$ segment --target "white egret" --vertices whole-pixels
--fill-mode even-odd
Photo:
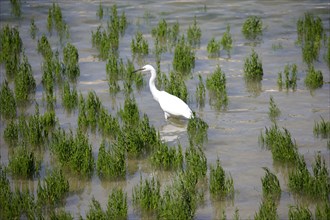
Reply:
[[[168,93],[165,91],[160,91],[155,87],[156,72],[153,66],[149,65],[145,65],[140,69],[134,71],[134,72],[143,71],[141,72],[146,72],[150,71],[151,75],[150,79],[149,80],[149,87],[155,101],[156,100],[157,101],[164,112],[165,119],[167,120],[168,117],[172,116],[179,117],[181,116],[186,118],[189,119],[193,117],[192,111],[191,110],[187,104],[179,98],[173,95]]]

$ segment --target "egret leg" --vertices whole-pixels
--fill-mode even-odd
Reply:
[[[170,115],[166,112],[164,112],[165,121],[166,120],[167,120],[169,116]]]

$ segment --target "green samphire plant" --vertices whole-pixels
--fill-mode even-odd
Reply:
[[[315,70],[313,65],[312,64],[309,68],[305,78],[304,82],[307,87],[312,90],[315,89],[319,88],[323,86],[323,75],[321,70]]]
[[[218,65],[216,69],[206,80],[206,86],[210,93],[210,104],[220,111],[221,110],[225,110],[227,107],[228,103],[228,99],[226,85],[226,77],[220,66]]]
[[[16,116],[16,112],[17,112],[16,108],[17,106],[14,94],[12,90],[10,88],[7,81],[6,80],[1,84],[0,91],[0,114],[1,118],[8,119],[14,119]]]
[[[318,59],[323,37],[324,37],[324,29],[322,21],[320,17],[319,16],[315,16],[311,13],[307,12],[306,14],[297,21],[297,44],[301,46],[302,50],[302,53],[303,61],[310,65],[315,61]]]
[[[218,57],[220,56],[221,42],[217,41],[214,37],[208,42],[207,47],[208,56],[212,58],[213,57]]]
[[[261,81],[263,77],[263,68],[261,60],[256,52],[252,48],[252,51],[250,55],[245,59],[244,63],[244,67],[243,72],[244,70],[244,76],[245,80],[252,81]]]
[[[199,26],[198,26],[196,17],[195,15],[193,25],[188,27],[187,34],[187,38],[190,45],[194,47],[199,47],[202,34],[202,32]]]
[[[131,50],[133,55],[148,55],[149,51],[149,48],[147,40],[144,38],[142,32],[138,31],[135,35],[135,38],[132,39],[131,44]]]
[[[242,27],[242,32],[246,39],[254,40],[261,35],[262,35],[263,29],[263,25],[261,17],[257,16],[249,16],[244,22],[243,26]]]
[[[220,163],[220,159],[217,159],[215,167],[214,165],[210,166],[209,188],[210,190],[211,195],[215,198],[221,198],[219,199],[228,198],[233,198],[234,196],[234,187],[233,180],[230,174],[228,175],[227,176],[223,168]]]
[[[70,43],[67,43],[63,50],[63,54],[64,72],[68,79],[75,82],[80,75],[79,60],[79,56],[78,51],[76,47]]]
[[[18,72],[15,78],[15,85],[14,89],[16,101],[19,103],[25,103],[29,100],[30,96],[30,95],[34,95],[36,88],[36,83],[34,77],[33,78],[32,68],[28,60],[27,56],[23,53],[22,61],[20,65],[19,66]]]
[[[186,75],[191,73],[192,70],[195,66],[195,54],[191,46],[186,40],[184,36],[182,36],[179,40],[175,48],[174,52],[173,65],[173,69],[177,72],[181,73],[182,75]]]
[[[284,84],[287,91],[291,88],[294,92],[296,90],[297,86],[297,65],[295,64],[291,64],[293,65],[286,64],[288,65],[285,65],[283,74],[280,71],[278,74],[277,84],[279,88],[280,92],[282,89]],[[285,83],[282,76],[284,74],[285,79]]]
[[[23,47],[23,43],[21,38],[20,37],[19,30],[15,27],[11,27],[10,28],[8,24],[1,29],[0,34],[0,63],[2,63],[5,65],[6,75],[7,79],[10,81],[15,77],[18,71],[20,62],[20,58]]]

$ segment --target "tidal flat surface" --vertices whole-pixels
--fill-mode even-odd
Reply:
[[[258,1],[254,0],[242,1],[151,1],[117,1],[118,13],[125,11],[128,25],[124,35],[119,40],[119,55],[124,61],[132,59],[136,69],[146,64],[156,65],[154,41],[150,31],[164,18],[170,26],[177,22],[180,26],[180,34],[186,34],[188,27],[192,25],[195,16],[202,33],[200,44],[195,50],[195,66],[189,78],[185,81],[188,91],[188,104],[194,112],[209,125],[207,142],[203,147],[208,165],[215,164],[218,157],[224,170],[232,176],[235,189],[234,200],[213,201],[206,186],[203,204],[198,205],[194,219],[220,219],[224,209],[229,220],[238,208],[241,219],[252,219],[258,210],[262,200],[262,188],[261,179],[266,172],[261,167],[268,167],[279,179],[282,191],[277,211],[280,219],[288,218],[289,206],[306,202],[312,210],[316,207],[313,202],[295,195],[288,188],[288,173],[283,171],[280,164],[274,163],[271,152],[261,147],[258,140],[261,132],[274,123],[268,117],[270,95],[282,112],[277,121],[277,126],[286,128],[296,142],[299,153],[303,155],[310,171],[315,156],[318,152],[325,160],[329,171],[329,139],[316,138],[313,133],[314,122],[320,121],[320,116],[326,120],[330,120],[329,103],[330,80],[329,69],[323,57],[326,52],[326,46],[321,48],[319,59],[314,63],[315,69],[322,71],[325,84],[322,87],[312,91],[305,86],[304,81],[308,66],[303,62],[301,48],[296,44],[297,36],[297,20],[309,12],[321,18],[327,36],[329,36],[330,6],[328,1],[291,1],[287,0],[273,1]],[[114,96],[109,91],[106,73],[106,62],[98,59],[98,52],[92,45],[92,33],[101,24],[106,24],[113,1],[102,1],[105,17],[101,20],[96,16],[100,1],[83,1],[55,1],[61,7],[64,21],[69,25],[70,38],[63,41],[72,43],[78,50],[80,74],[76,84],[77,90],[85,96],[91,91],[95,91],[105,108],[114,115],[123,104],[125,96],[122,90]],[[93,196],[105,209],[110,191],[115,187],[122,187],[128,196],[128,219],[144,219],[132,204],[132,188],[140,183],[140,178],[156,177],[161,180],[162,188],[174,178],[175,172],[162,171],[151,166],[147,158],[128,160],[128,171],[124,180],[110,180],[100,179],[95,170],[91,178],[84,178],[66,173],[70,186],[70,191],[66,197],[62,208],[69,212],[76,218],[80,216],[85,218]],[[11,14],[11,6],[9,1],[0,1],[0,27],[7,25],[18,27],[23,43],[23,47],[31,65],[37,85],[35,100],[39,104],[41,113],[45,112],[42,82],[42,57],[37,51],[37,40],[45,33],[49,40],[53,51],[59,50],[61,55],[63,48],[56,33],[49,34],[46,27],[48,11],[54,1],[22,1],[22,14],[19,19]],[[143,88],[139,91],[134,88],[133,92],[141,115],[146,114],[150,122],[159,132],[164,141],[174,146],[180,142],[184,150],[189,144],[187,134],[187,121],[165,120],[164,115],[158,103],[153,99],[148,86],[149,74],[145,74]],[[209,104],[210,97],[207,91],[204,107],[199,107],[196,102],[195,94],[199,73],[203,78],[204,84],[207,77],[216,69],[219,64],[226,76],[226,85],[229,103],[226,109],[219,111]],[[245,85],[243,67],[245,58],[250,54],[252,48],[257,52],[262,62],[264,73],[260,88],[252,91]],[[233,42],[233,47],[229,57],[223,49],[220,53],[220,57],[210,58],[207,52],[207,45],[212,36],[219,40],[229,24]],[[26,186],[36,194],[38,179],[43,179],[47,170],[57,165],[52,154],[46,147],[41,166],[40,176],[31,180],[25,180],[9,177],[12,186]],[[244,37],[241,31],[243,23],[249,15],[261,16],[263,24],[263,33],[256,45]],[[77,130],[78,109],[69,114],[62,108],[60,90],[56,88],[57,101],[55,111],[59,126],[67,130]],[[283,71],[286,64],[296,64],[298,68],[297,90],[279,90],[277,83],[278,72]],[[139,60],[132,57],[130,43],[138,29],[149,42],[149,55],[143,57]],[[7,121],[1,120],[0,161],[3,166],[7,166],[10,158],[10,149],[2,137]],[[102,133],[87,131],[95,160],[102,140]],[[167,74],[172,68],[174,49],[161,55],[161,71]],[[30,37],[30,22],[33,17],[38,30],[35,41]],[[5,67],[1,65],[0,84],[5,80]],[[34,103],[25,110],[27,114],[34,114]]]

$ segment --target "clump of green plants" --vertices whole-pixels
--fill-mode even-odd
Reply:
[[[100,1],[98,9],[96,13],[96,15],[99,19],[100,20],[104,19],[103,18],[104,12],[103,6],[101,1]]]
[[[302,50],[303,61],[310,65],[316,60],[318,59],[324,32],[323,24],[321,19],[319,16],[315,16],[311,13],[307,12],[304,16],[297,21],[297,44],[301,46]]]
[[[315,121],[313,130],[314,136],[320,137],[318,136],[321,136],[323,138],[329,138],[330,136],[330,121],[325,121],[323,117],[321,117],[321,121],[320,122],[316,122]]]
[[[127,195],[122,189],[118,189],[116,188],[111,191],[111,193],[108,199],[107,210],[106,212],[108,219],[126,219],[128,214]]]
[[[118,189],[116,188],[112,190],[110,195],[109,196],[107,208],[107,217],[111,219],[126,219],[127,217],[127,209],[128,211],[127,204],[127,195],[122,189]]]
[[[269,110],[268,115],[272,122],[276,122],[276,119],[280,116],[281,112],[277,105],[276,104],[273,98],[273,96],[270,96],[269,106]]]
[[[32,39],[34,40],[36,37],[38,30],[38,28],[35,23],[35,19],[33,18],[31,19],[30,28],[30,34]]]
[[[308,207],[302,205],[298,205],[296,206],[290,206],[288,214],[289,218],[290,219],[312,219],[312,214]]]
[[[218,110],[225,110],[227,107],[228,103],[228,99],[226,87],[226,77],[224,72],[222,71],[220,66],[218,65],[216,69],[211,75],[207,77],[206,82],[206,86],[210,93],[210,104],[216,108]]]
[[[196,88],[195,97],[196,95],[196,101],[199,107],[204,107],[205,103],[205,99],[206,91],[205,86],[203,82],[202,76],[199,74],[198,76],[199,80],[198,84]]]
[[[197,189],[197,176],[190,172],[185,172],[181,171],[183,172],[178,173],[177,177],[174,181],[173,184],[168,186],[165,190],[161,198],[161,201],[159,206],[157,215],[159,218],[170,219],[194,219],[195,214],[197,207],[198,202],[202,200],[203,196],[202,192]]]
[[[118,5],[114,4],[111,9],[111,13],[109,17],[109,21],[107,23],[107,28],[103,28],[100,24],[95,32],[92,31],[92,46],[98,49],[100,59],[104,60],[112,53],[114,53],[118,51],[120,35],[124,35],[126,27],[127,27],[127,21],[126,16],[124,10],[121,15],[120,17],[118,14],[117,6]]]
[[[89,219],[106,219],[106,214],[103,210],[100,203],[93,197],[91,203],[90,203],[88,212],[86,214],[86,218]]]
[[[183,76],[173,71],[171,71],[169,76],[170,78],[166,85],[165,86],[165,91],[178,97],[184,101],[187,102],[188,97],[188,93],[186,85],[184,81]]]
[[[223,49],[227,51],[228,57],[230,54],[230,52],[232,48],[232,44],[233,42],[232,37],[230,31],[230,25],[228,24],[226,28],[226,32],[223,35],[221,39],[220,43]]]
[[[52,151],[62,166],[64,166],[68,168],[76,173],[84,175],[88,175],[92,174],[94,167],[94,160],[92,152],[92,148],[90,144],[87,136],[85,136],[81,130],[77,130],[76,136],[71,131],[69,135],[63,130],[59,128],[52,133],[52,137],[50,147]]]
[[[107,206],[107,208],[104,212],[99,202],[93,197],[90,206],[89,210],[86,215],[88,220],[89,219],[126,219],[127,217],[127,194],[122,191],[124,190],[120,189],[116,189],[116,188],[111,191],[111,192],[109,196]]]
[[[316,70],[315,71],[314,66],[310,66],[306,75],[304,82],[306,86],[310,89],[315,89],[319,88],[323,86],[323,75],[321,71],[320,70]]]
[[[41,40],[38,40],[37,50],[40,54],[41,53],[45,60],[50,60],[52,58],[53,54],[50,44],[45,34],[43,34],[40,39]]]
[[[329,173],[327,165],[326,166],[325,161],[320,154],[316,154],[314,162],[312,165],[313,175],[310,174],[307,168],[305,160],[303,156],[300,156],[297,160],[297,164],[293,171],[289,173],[289,181],[288,186],[293,192],[308,196],[311,198],[323,201],[327,201],[330,190],[330,184]]]
[[[285,65],[284,70],[285,83],[285,87],[287,91],[288,91],[291,87],[293,91],[295,91],[297,86],[297,65],[295,64],[291,65],[287,64],[289,65]],[[279,72],[278,75],[277,84],[279,88],[279,90],[282,90],[283,86],[283,81],[282,72]]]
[[[5,65],[6,75],[8,80],[12,80],[16,75],[18,71],[20,62],[20,56],[22,51],[23,45],[22,41],[20,37],[19,30],[15,27],[11,27],[10,28],[8,24],[1,29],[0,34],[0,63],[2,63]]]
[[[195,66],[195,54],[192,48],[188,42],[186,41],[184,36],[182,36],[175,48],[174,52],[173,65],[173,69],[183,75],[188,75],[191,71]]]
[[[220,56],[221,42],[217,41],[214,37],[208,42],[207,46],[207,50],[209,57],[218,57]]]
[[[116,143],[110,145],[107,141],[103,141],[100,146],[98,155],[97,164],[96,170],[97,170],[98,175],[104,178],[124,178],[126,174],[126,161],[125,148],[123,148]]]
[[[135,35],[135,39],[133,38],[131,42],[131,50],[133,55],[148,55],[149,52],[149,48],[147,40],[144,38],[142,32],[138,31]]]
[[[106,69],[109,87],[110,93],[116,94],[116,93],[120,91],[120,88],[118,82],[119,78],[122,73],[122,69],[121,69],[119,64],[118,63],[118,59],[114,54],[110,54],[107,59],[106,65]]]
[[[6,80],[1,84],[0,91],[0,104],[1,102],[0,109],[0,114],[1,118],[8,119],[14,119],[16,116],[17,111],[16,108],[17,106],[14,94],[12,90],[10,88],[7,81]]]
[[[227,175],[226,174],[222,166],[221,166],[219,158],[218,157],[216,164],[216,166],[212,166],[211,164],[210,168],[209,187],[211,195],[216,198],[222,198],[220,199],[227,198],[233,198],[234,196],[234,186],[232,177]]]
[[[195,15],[193,25],[188,27],[187,33],[187,37],[189,44],[193,46],[194,47],[199,47],[200,43],[200,41],[202,34],[200,27],[198,26],[196,17]]]
[[[278,201],[280,199],[281,193],[281,189],[279,181],[276,175],[269,171],[271,170],[267,169],[269,168],[263,167],[266,173],[264,177],[261,179],[262,183],[262,188],[263,198],[265,199],[269,199],[274,201]]]
[[[244,70],[244,76],[245,80],[250,81],[261,81],[263,77],[263,68],[261,60],[256,52],[252,49],[252,53],[245,59],[244,63],[244,67],[243,72]]]
[[[110,114],[109,114],[107,109],[103,107],[101,107],[101,108],[98,119],[98,128],[101,133],[105,136],[116,138],[120,133],[120,127],[119,122],[117,117],[114,117]]]
[[[269,149],[271,150],[272,156],[275,161],[279,161],[283,162],[292,163],[296,162],[299,156],[298,153],[296,144],[294,140],[292,140],[291,135],[287,129],[283,128],[283,132],[276,124],[273,124],[271,128],[266,128],[265,133],[260,135],[260,140],[261,144],[265,146]]]
[[[12,121],[8,122],[6,128],[5,128],[3,136],[6,143],[11,147],[16,145],[18,141],[18,136],[19,134],[18,127],[14,120],[10,120]]]
[[[10,0],[11,6],[11,12],[14,16],[19,17],[21,16],[21,0]]]
[[[317,220],[328,219],[330,216],[330,211],[329,213],[330,207],[330,202],[328,201],[325,202],[320,204],[318,204],[316,205],[315,214],[315,219]]]
[[[49,108],[53,110],[56,102],[56,97],[54,93],[54,87],[55,77],[53,72],[53,68],[52,61],[50,60],[45,60],[42,67],[43,71],[42,79],[42,83],[44,88],[43,93],[43,99],[46,98],[47,106]]]
[[[16,122],[13,120],[9,123],[7,125],[4,132],[4,137],[5,141],[10,145],[8,146],[14,146],[15,144],[25,142],[23,143],[29,144],[33,146],[39,146],[47,140],[49,134],[55,126],[56,122],[55,114],[53,111],[49,112],[45,112],[43,116],[39,114],[39,108],[36,104],[35,114],[28,117],[20,116]]]
[[[46,176],[43,182],[42,181],[41,183],[39,179],[37,190],[38,199],[37,203],[44,205],[53,206],[60,203],[64,198],[65,196],[69,191],[69,183],[67,179],[63,176],[62,170],[53,170]]]
[[[187,128],[188,138],[189,138],[190,144],[197,145],[201,145],[205,142],[207,141],[208,135],[207,136],[208,127],[209,127],[207,123],[200,118],[198,116],[197,118],[195,114],[193,118],[189,120]]]
[[[13,154],[10,158],[9,161],[8,168],[13,175],[15,176],[27,178],[31,178],[37,175],[40,169],[40,162],[36,157],[32,151],[27,148],[25,144],[22,144],[22,145],[16,148],[15,149]]]
[[[154,27],[151,32],[153,37],[157,39],[161,42],[166,42],[168,37],[168,27],[167,23],[165,19],[163,19],[159,21],[157,27]]]
[[[22,61],[19,67],[17,75],[16,73],[15,81],[15,85],[14,89],[16,101],[19,103],[24,103],[29,100],[30,95],[34,95],[36,87],[36,83],[34,78],[33,75],[31,66],[26,55],[24,53],[23,56]]]
[[[261,17],[257,16],[249,16],[244,22],[244,23],[242,27],[242,32],[246,39],[254,40],[261,35],[262,35],[263,29],[263,23]]]
[[[161,196],[160,191],[160,182],[153,177],[151,180],[145,179],[143,182],[141,177],[139,185],[135,186],[133,189],[133,204],[134,204],[142,209],[141,210],[150,212],[154,210],[157,210],[159,205],[160,205]]]
[[[187,171],[188,175],[192,175],[196,177],[196,179],[200,179],[205,177],[207,169],[207,159],[203,150],[201,147],[197,146],[190,145],[186,150],[185,153],[186,173]]]
[[[72,110],[76,108],[78,104],[78,94],[76,89],[74,86],[71,90],[69,82],[66,81],[63,86],[62,93],[62,105],[68,110]]]
[[[79,127],[83,128],[87,128],[90,127],[93,131],[96,128],[98,120],[101,107],[101,102],[95,91],[90,91],[86,100],[84,99],[82,95],[80,95],[79,100],[79,106],[78,123]]]
[[[63,50],[63,57],[64,55],[63,62],[65,67],[64,68],[64,72],[68,78],[72,81],[76,81],[79,76],[80,76],[79,61],[79,56],[77,48],[73,45],[69,43],[67,43]]]
[[[0,197],[0,219],[14,219],[27,218],[32,219],[43,218],[42,210],[40,206],[36,204],[35,198],[33,194],[28,189],[22,190],[17,187],[13,190],[11,190],[11,186],[9,181],[7,177],[7,173],[5,169],[0,164],[0,188],[1,192]]]
[[[53,31],[54,27],[62,41],[63,37],[69,38],[69,28],[65,21],[64,21],[61,8],[60,8],[59,4],[55,3],[54,2],[52,6],[48,11],[47,24],[47,28],[49,33],[52,33],[52,29]]]
[[[275,202],[271,199],[264,199],[260,205],[259,210],[259,211],[255,213],[254,219],[256,220],[271,219],[279,219],[279,217],[277,213],[277,206]]]
[[[160,142],[152,153],[150,159],[152,164],[157,167],[166,170],[181,168],[182,168],[183,163],[183,159],[182,148],[180,144],[178,144],[177,150],[175,147],[171,147],[169,146],[165,143]]]

